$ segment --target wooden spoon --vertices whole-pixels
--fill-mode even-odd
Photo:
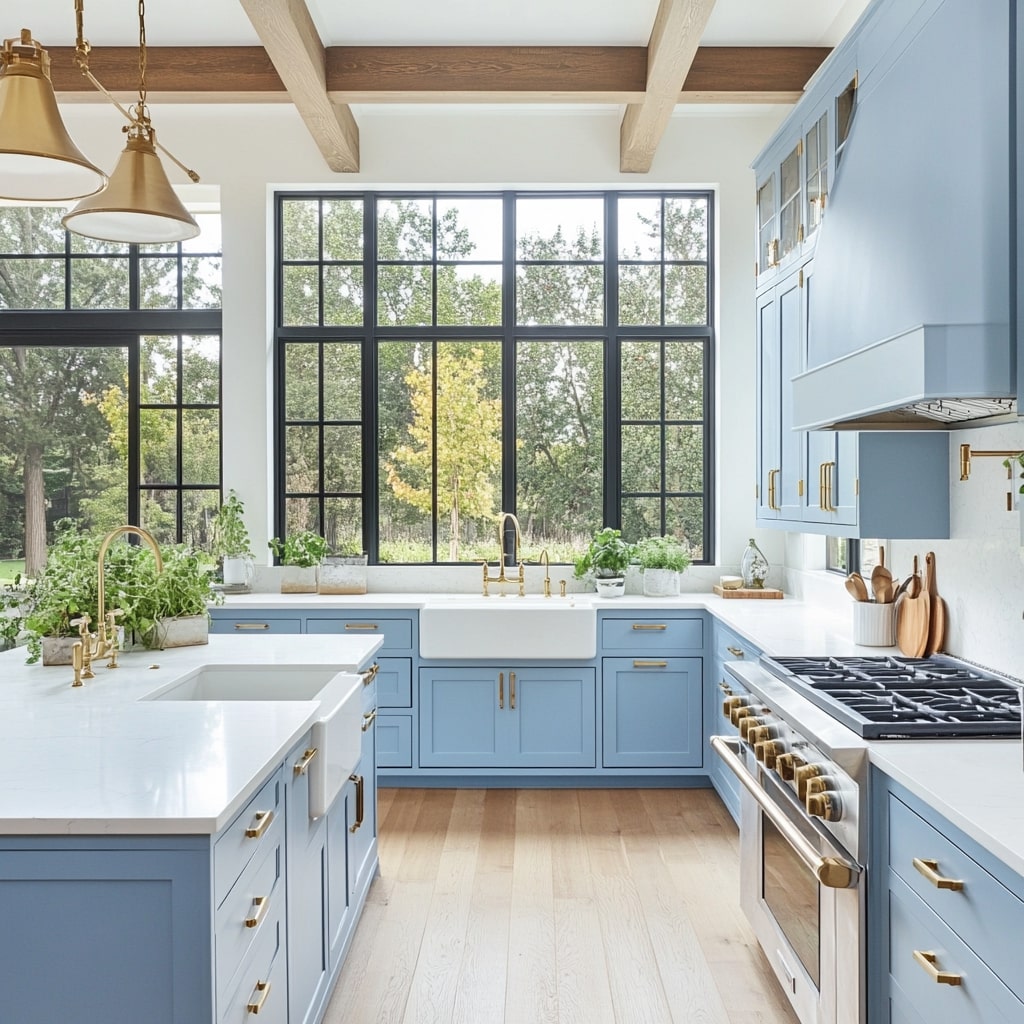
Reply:
[[[890,571],[885,566],[885,555],[884,546],[879,546],[879,563],[873,568],[871,576],[871,587],[875,600],[880,603],[891,603],[893,595],[892,576]]]
[[[943,650],[946,630],[946,606],[944,601],[938,593],[937,588],[935,556],[934,552],[928,552],[926,556],[927,582],[926,588],[930,599],[930,616],[928,641],[925,656],[928,657]]]
[[[853,572],[847,578],[845,582],[845,587],[854,600],[864,602],[869,600],[867,587],[865,581],[859,573]]]

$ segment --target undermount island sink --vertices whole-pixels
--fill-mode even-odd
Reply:
[[[141,698],[156,701],[319,701],[319,706],[312,728],[311,745],[318,751],[309,764],[310,816],[315,818],[324,815],[360,760],[362,741],[362,679],[359,675],[326,667],[218,664],[198,668],[184,677]]]
[[[460,595],[439,595],[430,599],[420,611],[420,652],[423,658],[474,659],[501,659],[588,660],[596,655],[596,610],[589,597],[577,595],[568,598],[531,596],[522,598],[514,595],[483,597]]]

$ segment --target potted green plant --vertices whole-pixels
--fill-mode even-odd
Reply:
[[[280,559],[284,569],[281,580],[281,593],[315,593],[317,589],[317,568],[328,550],[327,543],[323,537],[312,531],[306,530],[288,534],[283,540],[276,537],[272,538],[268,545],[276,557]]]
[[[142,635],[145,646],[159,649],[208,643],[209,627],[208,607],[210,603],[222,603],[223,597],[212,588],[210,571],[198,555],[183,544],[163,549],[163,571],[151,575],[151,598],[147,612],[153,623]]]
[[[593,576],[598,595],[602,597],[614,597],[623,595],[625,587],[625,574],[631,558],[632,547],[622,539],[620,530],[605,527],[595,532],[585,552],[575,560],[575,577],[579,579],[589,576]]]
[[[225,588],[239,592],[246,592],[250,589],[253,572],[253,554],[247,529],[244,522],[244,505],[232,488],[212,521],[212,535],[211,554],[222,559],[222,577]]]
[[[679,595],[679,575],[690,565],[691,559],[688,546],[669,536],[644,538],[634,547],[634,559],[639,563],[643,577],[643,589],[646,596],[658,597]]]

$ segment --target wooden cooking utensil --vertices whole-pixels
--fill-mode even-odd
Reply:
[[[884,546],[879,546],[879,562],[873,569],[871,575],[871,589],[876,601],[882,603],[890,603],[893,598],[893,583],[891,571],[885,567],[885,551]]]
[[[868,601],[869,597],[866,583],[859,573],[853,572],[847,578],[845,582],[845,587],[852,597],[857,601]]]
[[[902,653],[910,657],[922,657],[927,649],[930,621],[930,598],[927,590],[923,589],[918,571],[918,561],[915,555],[913,576],[905,594],[897,607],[897,644]]]
[[[945,637],[947,610],[945,602],[938,594],[935,567],[935,552],[928,552],[926,556],[926,587],[930,602],[929,612],[930,616],[927,646],[925,656],[928,657],[943,650]]]

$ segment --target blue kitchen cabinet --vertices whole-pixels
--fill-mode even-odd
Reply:
[[[569,768],[595,768],[596,762],[596,677],[594,668],[535,667],[513,664],[500,668],[479,667],[421,668],[419,675],[420,768],[518,769]]]
[[[869,945],[869,1019],[901,1024],[945,1020],[966,1024],[1007,1024],[1024,1020],[1024,981],[1019,968],[1019,944],[1012,939],[1024,933],[1024,880],[916,796],[875,768],[871,775],[872,847],[868,914],[873,937]]]

